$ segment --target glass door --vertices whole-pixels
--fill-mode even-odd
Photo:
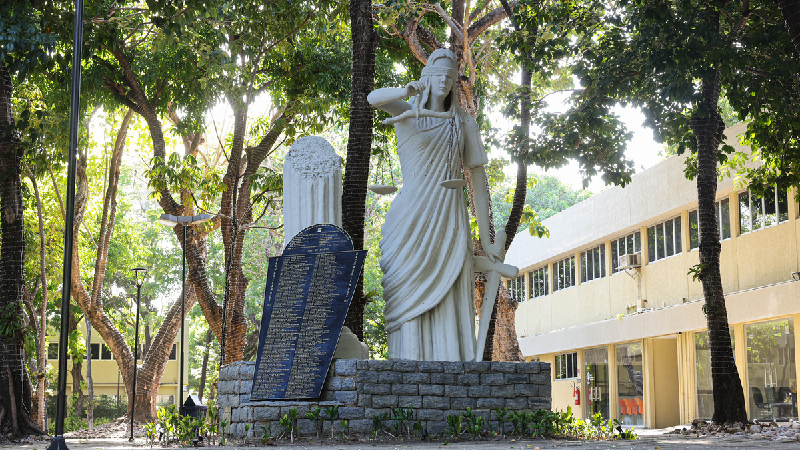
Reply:
[[[587,418],[599,413],[606,421],[609,417],[609,379],[608,352],[605,347],[589,349],[584,351],[585,375],[585,381],[583,397],[585,400]]]

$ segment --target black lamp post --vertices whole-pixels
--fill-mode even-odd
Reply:
[[[178,406],[180,415],[183,415],[183,385],[184,363],[184,343],[185,307],[186,251],[186,228],[191,225],[207,221],[212,217],[208,214],[202,214],[191,216],[177,216],[169,214],[162,214],[158,220],[159,224],[172,227],[179,225],[183,225],[182,263],[182,286],[181,309],[180,355],[179,376],[179,401]]]
[[[68,152],[68,168],[66,202],[63,267],[61,313],[61,329],[59,343],[59,350],[56,418],[54,435],[47,450],[68,450],[64,437],[64,421],[66,413],[66,385],[67,363],[66,359],[69,331],[67,320],[70,306],[72,257],[73,245],[73,225],[75,210],[75,189],[78,135],[81,76],[81,68],[83,33],[83,0],[75,0],[75,14],[73,32],[73,49],[69,129]]]
[[[133,381],[131,405],[130,430],[130,436],[129,441],[134,442],[134,420],[136,400],[136,390],[138,366],[138,353],[139,331],[140,307],[140,299],[141,287],[144,280],[144,275],[147,270],[146,268],[136,267],[138,268],[131,269],[135,274],[137,289],[136,314],[135,327],[134,359],[133,372]],[[139,279],[140,272],[142,275],[142,279]]]

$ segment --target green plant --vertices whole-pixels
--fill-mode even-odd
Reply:
[[[412,428],[409,424],[412,422],[414,415],[413,407],[410,406],[406,408],[392,408],[392,414],[391,418],[394,422],[393,426],[395,430],[395,432],[398,436],[405,431],[405,433],[410,436]]]
[[[508,422],[509,418],[508,408],[506,407],[501,408],[497,407],[493,409],[495,413],[498,424],[498,434],[505,437],[506,423]]]
[[[260,428],[261,426],[262,435],[260,439],[261,443],[265,445],[269,444],[271,436],[270,426],[261,425]]]
[[[325,408],[325,412],[327,416],[331,423],[331,438],[335,437],[334,436],[334,421],[338,415],[338,405],[332,405],[334,406],[327,407]]]
[[[446,419],[448,424],[448,432],[452,437],[457,437],[461,434],[462,430],[462,425],[464,416],[460,414],[456,415],[448,415]]]
[[[244,442],[244,445],[248,445],[249,431],[252,427],[252,424],[249,424],[249,423],[245,425],[245,430],[243,442]]]
[[[530,434],[534,437],[547,437],[555,435],[556,431],[557,413],[550,410],[538,410],[528,414]]]
[[[221,420],[220,423],[219,427],[220,433],[220,445],[224,446],[226,441],[225,436],[225,429],[228,424],[228,420]]]
[[[388,413],[381,413],[383,414],[374,415],[372,418],[373,423],[373,427],[372,434],[373,438],[376,438],[378,433],[384,429],[384,423],[389,417]]]
[[[305,417],[313,422],[316,432],[317,439],[321,438],[323,429],[323,420],[321,416],[321,408],[318,406],[314,406],[310,411],[306,412]]]
[[[158,431],[155,422],[150,422],[144,425],[145,435],[150,446],[153,446],[158,436]]]
[[[463,415],[465,423],[465,432],[469,433],[474,439],[478,439],[482,433],[485,421],[483,417],[475,414],[468,406],[464,415]]]
[[[346,439],[348,437],[350,428],[349,421],[345,419],[341,419],[340,421],[340,425],[342,430],[343,436]]]
[[[529,413],[524,411],[515,411],[511,413],[510,418],[513,428],[513,433],[519,436],[521,436],[527,432],[529,422],[531,417]]]

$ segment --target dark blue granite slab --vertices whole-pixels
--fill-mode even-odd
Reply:
[[[285,248],[283,255],[270,258],[255,373],[250,400],[267,400],[319,398],[358,279],[363,269],[366,250],[354,251],[351,239],[341,228],[328,224],[311,226],[298,233]]]

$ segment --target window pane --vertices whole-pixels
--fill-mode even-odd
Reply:
[[[671,256],[675,254],[674,239],[674,229],[672,219],[665,222],[665,256]]]
[[[751,226],[753,231],[763,228],[763,219],[764,213],[762,201],[764,199],[756,194],[751,192],[750,199],[751,210],[752,218]]]
[[[617,271],[618,263],[618,259],[620,254],[618,250],[618,246],[619,240],[616,240],[612,242],[612,273],[616,272]]]
[[[649,227],[648,230],[648,261],[651,262],[655,261],[656,258],[655,227]]]
[[[171,360],[176,360],[176,348],[177,348],[176,344],[173,344],[169,358]]]
[[[747,354],[747,389],[746,393],[749,402],[751,418],[767,420],[788,420],[797,418],[796,373],[793,320],[790,318],[769,322],[746,325],[745,331]]]
[[[642,252],[641,251],[641,244],[640,231],[639,233],[638,231],[634,233],[634,253]]]
[[[662,259],[665,257],[665,253],[666,247],[665,249],[664,227],[664,223],[655,226],[656,232],[656,240],[655,238],[657,254],[656,259]]]
[[[699,240],[698,217],[697,210],[689,212],[689,225],[690,245],[690,249],[698,248],[699,244]]]
[[[788,198],[786,190],[780,189],[777,194],[778,210],[778,222],[780,223],[788,220]]]
[[[643,409],[643,369],[642,346],[641,342],[633,342],[635,343],[619,344],[615,346],[617,373],[617,389],[619,402],[627,408],[618,408],[618,419],[623,426],[644,425],[643,415],[638,412]]]
[[[49,359],[58,359],[59,344],[57,343],[50,343],[48,344],[47,357]]]
[[[569,261],[570,269],[569,287],[570,286],[576,285],[575,280],[576,280],[575,275],[575,258],[571,257]]]
[[[624,254],[628,254],[635,253],[634,247],[634,238],[633,233],[625,238],[626,248]]]
[[[682,253],[682,249],[681,226],[681,218],[677,216],[674,220],[674,225],[675,247],[675,254]]]
[[[740,234],[748,233],[748,232],[752,231],[751,218],[748,195],[748,191],[746,191],[739,194],[739,204],[740,226]]]
[[[605,255],[605,245],[601,245],[599,248],[600,250],[598,253],[598,265],[600,268],[600,272],[599,276],[601,277],[605,277],[606,273],[605,272],[605,264],[606,260]]]
[[[581,273],[582,277],[581,278],[582,282],[586,282],[587,280],[587,253],[589,252],[583,252],[581,255]]]
[[[100,359],[100,344],[98,343],[92,343],[90,344],[91,352],[91,358],[94,360]]]
[[[724,199],[720,201],[719,215],[720,235],[720,239],[722,240],[731,238],[730,208],[729,201],[728,199]]]
[[[770,188],[765,191],[764,198],[764,226],[767,227],[772,226],[777,224],[776,197],[774,188]]]
[[[108,360],[112,359],[112,354],[109,347],[104,344],[103,344],[101,348],[101,359]]]

